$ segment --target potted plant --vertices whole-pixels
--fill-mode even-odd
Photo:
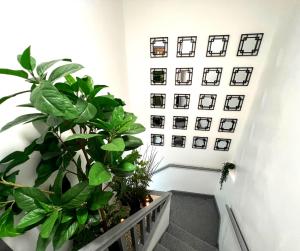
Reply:
[[[119,177],[115,176],[112,181],[111,187],[117,193],[116,195],[125,207],[127,204],[130,208],[130,215],[136,212],[142,207],[140,205],[145,206],[147,202],[152,202],[152,198],[148,189],[150,183],[152,178],[153,174],[157,168],[161,161],[156,161],[157,151],[152,147],[150,151],[148,146],[145,152],[142,157],[137,150],[133,151],[132,156],[131,156],[136,168],[131,176],[125,177]]]
[[[220,185],[220,189],[221,191],[224,182],[226,182],[228,174],[229,174],[229,171],[235,169],[235,164],[229,162],[225,162],[224,164],[223,162],[223,166],[221,172],[220,183],[219,181]]]
[[[132,135],[143,132],[145,128],[140,124],[135,122],[137,118],[134,114],[124,111],[124,102],[110,94],[104,95],[99,95],[100,91],[108,86],[94,84],[92,78],[88,76],[74,78],[72,74],[83,68],[81,64],[72,63],[70,59],[54,60],[37,65],[28,47],[18,58],[22,70],[0,69],[0,74],[10,75],[22,78],[26,81],[24,91],[0,98],[0,104],[11,98],[24,93],[30,93],[30,99],[28,103],[19,105],[33,111],[21,116],[3,126],[0,131],[4,131],[16,125],[26,123],[42,123],[45,129],[41,133],[40,137],[34,140],[22,151],[18,150],[7,155],[1,160],[0,181],[0,238],[18,236],[35,227],[39,227],[40,233],[35,250],[45,250],[51,241],[54,249],[58,249],[76,234],[83,233],[85,229],[93,227],[106,231],[109,226],[109,208],[113,193],[107,184],[115,177],[125,177],[131,175],[136,169],[134,157],[136,152],[130,152],[142,145],[142,140]],[[34,186],[16,183],[16,177],[20,173],[15,167],[30,160],[32,152],[39,152],[42,158],[36,168],[37,177]],[[40,187],[54,175],[53,183],[46,189]],[[22,214],[21,218],[17,223],[14,216]],[[71,187],[70,179],[76,184]],[[63,63],[58,67],[54,66],[59,63]]]

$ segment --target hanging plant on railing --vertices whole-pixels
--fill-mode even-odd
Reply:
[[[60,248],[65,242],[84,229],[88,225],[98,226],[107,230],[106,213],[104,209],[113,196],[113,192],[105,190],[108,186],[103,184],[111,181],[113,175],[122,176],[129,176],[135,169],[134,160],[129,152],[124,158],[123,153],[133,150],[142,145],[142,140],[131,135],[143,132],[145,128],[140,124],[136,123],[136,115],[124,111],[123,107],[126,103],[112,95],[97,95],[106,85],[94,85],[92,78],[88,76],[75,78],[71,75],[83,68],[80,64],[71,63],[69,59],[55,60],[39,64],[36,68],[36,61],[31,55],[29,46],[17,59],[24,70],[0,69],[0,74],[11,75],[26,79],[25,90],[0,99],[0,104],[13,97],[29,92],[31,97],[29,103],[18,105],[22,107],[27,107],[34,111],[18,117],[1,128],[2,132],[18,124],[38,122],[44,124],[46,129],[22,151],[16,151],[9,154],[0,161],[2,166],[0,174],[0,205],[2,209],[0,219],[0,238],[18,236],[35,227],[40,225],[40,232],[37,244],[36,250],[45,250],[51,240],[55,249]],[[16,176],[20,173],[15,167],[28,161],[32,152],[39,152],[42,158],[36,168],[37,177],[33,187],[16,183]],[[54,180],[48,190],[39,188],[54,174]],[[25,214],[18,223],[14,221],[14,216],[21,213]],[[70,175],[74,176],[75,185],[71,187],[69,179]],[[51,67],[60,62],[64,64],[50,71]]]
[[[228,162],[224,163],[223,162],[223,166],[221,172],[220,183],[219,181],[220,185],[220,189],[221,191],[224,182],[226,182],[228,174],[229,174],[229,170],[231,170],[235,169],[235,164]]]

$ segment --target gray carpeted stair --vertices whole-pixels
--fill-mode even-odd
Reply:
[[[191,193],[176,191],[172,191],[171,207],[170,214],[170,223],[168,228],[155,248],[154,251],[164,251],[168,250],[173,251],[218,251],[218,235],[220,222],[218,209],[215,200],[214,196]]]

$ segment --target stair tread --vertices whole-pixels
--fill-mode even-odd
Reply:
[[[171,233],[165,232],[162,237],[160,241],[160,245],[161,244],[168,249],[172,251],[197,251],[186,243],[172,235]]]
[[[219,220],[218,210],[216,206],[214,197],[212,196],[182,192],[176,191],[172,191],[171,209],[170,214],[170,219],[182,228],[200,239],[205,241],[211,245],[216,247],[218,244]]]
[[[168,226],[167,232],[171,234],[182,241],[186,243],[190,246],[196,250],[203,251],[217,251],[218,249],[205,241],[195,236],[189,232],[179,226],[174,222],[170,221],[169,228]]]
[[[164,246],[160,243],[158,243],[154,249],[153,251],[171,251],[169,249]]]

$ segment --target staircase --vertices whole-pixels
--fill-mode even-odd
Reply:
[[[220,220],[219,215],[214,196],[182,192],[176,191],[172,191],[170,218],[170,223],[168,228],[153,251],[218,251],[218,236]]]

